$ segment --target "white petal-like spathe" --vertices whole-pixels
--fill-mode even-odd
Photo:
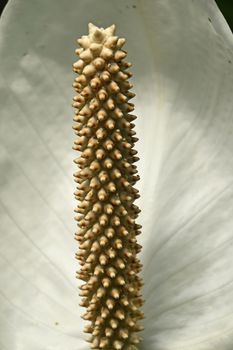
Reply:
[[[142,350],[231,350],[233,345],[233,306],[232,229],[233,189],[232,185],[233,73],[232,35],[214,2],[201,0],[108,1],[104,0],[75,1],[17,0],[9,2],[0,22],[0,58],[1,62],[0,93],[1,114],[0,121],[0,223],[1,227],[0,268],[0,350],[88,350],[82,333],[83,323],[80,318],[74,272],[77,267],[73,257],[76,246],[72,236],[75,226],[72,216],[74,184],[71,177],[73,171],[71,146],[74,138],[71,128],[72,110],[70,106],[73,93],[71,87],[74,76],[70,67],[74,61],[75,38],[87,33],[88,21],[103,27],[116,23],[117,34],[126,37],[129,58],[133,63],[133,70],[136,96],[138,145],[140,160],[138,164],[141,180],[138,186],[142,195],[138,203],[142,209],[143,234],[140,238],[144,248],[141,257],[144,263],[145,328]]]

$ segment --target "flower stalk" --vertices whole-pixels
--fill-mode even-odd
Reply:
[[[134,145],[137,141],[135,134],[133,121],[137,117],[131,114],[134,108],[134,104],[127,102],[136,95],[129,91],[132,87],[128,80],[132,75],[127,69],[132,65],[124,60],[127,54],[122,48],[126,40],[115,36],[115,24],[105,29],[89,24],[89,35],[81,37],[78,41],[80,48],[76,50],[79,60],[73,64],[73,69],[78,75],[74,82],[73,86],[77,94],[73,99],[75,111],[74,119],[75,123],[73,127],[78,138],[74,143],[74,149],[80,152],[81,156],[74,160],[79,169],[74,175],[77,186],[75,197],[79,202],[76,210],[79,229],[75,236],[80,245],[76,256],[80,263],[81,267],[76,276],[85,282],[80,288],[81,303],[87,310],[83,317],[91,323],[83,330],[91,335],[90,340],[92,349],[109,349],[136,350],[140,339],[137,333],[144,328],[138,323],[144,316],[140,309],[143,303],[141,295],[142,280],[138,275],[142,267],[137,256],[141,249],[136,239],[141,227],[135,221],[140,211],[134,202],[139,196],[138,190],[133,187],[139,179],[135,162],[139,160]]]

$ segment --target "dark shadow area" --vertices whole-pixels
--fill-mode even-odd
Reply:
[[[230,27],[232,32],[233,32],[233,3],[229,1],[223,0],[215,0],[219,8],[224,16]]]
[[[2,0],[0,3],[0,14],[1,16],[2,12],[8,1],[9,0]]]

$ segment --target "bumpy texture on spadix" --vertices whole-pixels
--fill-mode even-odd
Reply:
[[[140,308],[143,303],[140,292],[142,282],[138,275],[141,269],[141,264],[136,256],[141,248],[136,239],[141,227],[135,221],[140,210],[133,202],[139,197],[138,190],[133,187],[139,177],[134,163],[138,160],[137,153],[133,148],[136,141],[133,121],[136,117],[130,113],[134,108],[133,104],[128,102],[135,95],[129,91],[132,86],[128,81],[132,74],[127,71],[131,64],[125,61],[126,52],[121,49],[126,40],[113,35],[116,27],[113,25],[105,29],[89,24],[89,35],[77,40],[81,47],[75,51],[81,57],[73,66],[75,72],[79,74],[73,85],[78,94],[74,98],[73,106],[76,108],[74,120],[76,123],[74,129],[79,138],[75,142],[74,149],[81,152],[81,156],[74,161],[81,168],[74,176],[78,185],[74,196],[80,201],[76,210],[79,229],[75,238],[80,242],[77,257],[81,266],[78,277],[86,282],[81,287],[80,294],[83,298],[80,304],[88,309],[83,318],[91,322],[84,330],[92,335],[90,339],[92,349],[111,349],[136,350],[140,339],[136,333],[144,328],[137,322],[144,317]]]

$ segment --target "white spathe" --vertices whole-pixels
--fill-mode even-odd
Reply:
[[[10,0],[0,20],[0,107],[0,336],[0,350],[88,350],[89,346],[82,331],[84,324],[79,315],[85,311],[78,306],[78,283],[74,277],[78,265],[73,256],[77,248],[73,235],[75,228],[72,211],[76,204],[73,199],[74,183],[72,177],[75,167],[71,160],[76,156],[71,150],[74,138],[71,127],[73,111],[70,106],[74,92],[71,87],[74,77],[72,67],[75,57],[76,38],[86,34],[88,21],[105,28],[115,22],[118,36],[127,38],[128,59],[134,64],[132,68],[137,119],[136,130],[140,140],[136,146],[141,160],[137,163],[141,179],[138,185],[141,195],[138,204],[142,210],[139,221],[143,226],[143,233],[139,238],[144,247],[141,256],[144,266],[143,274],[144,282],[145,314],[142,350],[232,350],[233,346],[233,97],[233,36],[213,0],[97,0],[32,0]]]

